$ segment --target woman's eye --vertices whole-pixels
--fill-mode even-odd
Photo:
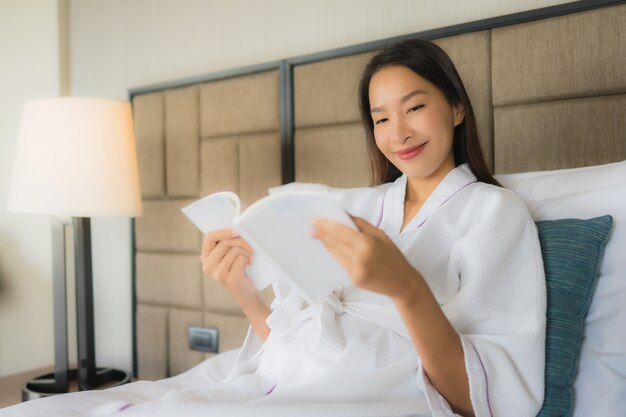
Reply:
[[[379,119],[379,120],[374,123],[377,124],[377,125],[383,123],[389,119],[386,118],[382,118],[384,119]]]
[[[422,105],[418,105],[411,108],[409,111],[412,112],[416,111],[424,107],[423,103]]]

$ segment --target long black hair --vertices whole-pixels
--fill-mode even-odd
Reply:
[[[464,121],[454,128],[454,158],[456,166],[466,163],[478,180],[489,184],[500,185],[493,177],[488,170],[481,150],[474,112],[465,88],[452,61],[444,51],[432,42],[418,39],[410,39],[395,44],[385,49],[370,59],[362,74],[359,85],[359,104],[362,121],[366,132],[367,140],[367,146],[370,158],[374,183],[379,184],[393,181],[402,175],[401,171],[388,160],[375,144],[374,129],[369,98],[369,87],[371,79],[376,72],[387,66],[403,66],[411,70],[431,83],[441,90],[450,105],[461,105],[464,110]]]

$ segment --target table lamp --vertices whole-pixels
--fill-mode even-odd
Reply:
[[[69,391],[69,380],[77,379],[79,391],[121,384],[130,381],[130,374],[120,370],[96,367],[94,330],[90,218],[96,216],[122,216],[133,217],[142,214],[133,124],[130,104],[126,101],[66,97],[35,100],[26,103],[23,110],[8,200],[8,211],[52,215],[53,278],[55,361],[55,372],[28,381],[22,388],[22,400],[46,396]],[[77,369],[69,370],[67,344],[67,322],[65,252],[65,222],[58,217],[72,217],[76,285]]]

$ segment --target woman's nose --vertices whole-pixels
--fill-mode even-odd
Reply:
[[[413,135],[413,131],[410,126],[403,117],[396,117],[393,126],[393,133],[392,131],[394,141],[398,142],[402,144],[406,143]]]

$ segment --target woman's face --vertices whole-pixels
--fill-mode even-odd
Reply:
[[[409,178],[429,178],[446,174],[455,167],[453,149],[454,127],[463,121],[464,114],[461,106],[452,106],[441,91],[431,83],[405,66],[387,66],[376,72],[371,79],[369,87],[369,97],[376,144],[387,159]]]

